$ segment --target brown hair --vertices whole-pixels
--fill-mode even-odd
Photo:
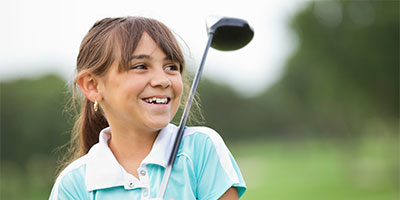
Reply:
[[[119,71],[129,70],[129,58],[134,51],[141,38],[143,31],[147,33],[167,56],[170,59],[180,64],[181,73],[184,73],[184,57],[176,39],[167,26],[157,20],[141,17],[124,17],[120,18],[106,18],[96,22],[83,39],[77,59],[77,74],[86,73],[92,73],[98,76],[103,76],[115,60],[119,60]],[[101,109],[95,113],[93,106],[93,102],[84,97],[81,101],[80,113],[76,120],[72,131],[71,140],[66,155],[62,161],[59,170],[63,168],[73,160],[87,153],[92,146],[97,143],[100,131],[109,125]],[[186,93],[188,87],[187,78],[183,77]],[[76,79],[74,82],[73,99],[76,97]]]

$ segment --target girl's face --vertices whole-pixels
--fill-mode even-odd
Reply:
[[[100,79],[98,87],[103,99],[100,104],[110,125],[116,124],[123,127],[133,127],[139,130],[157,131],[165,127],[172,119],[179,107],[183,89],[182,79],[179,64],[172,61],[166,57],[166,55],[146,32],[144,32],[141,39],[132,55],[130,62],[130,69],[127,71],[118,72],[118,61],[114,62],[108,72]]]

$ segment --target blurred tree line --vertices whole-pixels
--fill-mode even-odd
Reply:
[[[236,140],[274,137],[279,138],[325,137],[346,138],[360,137],[366,134],[383,134],[398,136],[399,109],[399,2],[395,1],[333,1],[311,3],[293,19],[291,26],[298,38],[298,48],[289,59],[280,80],[265,92],[251,98],[240,95],[227,85],[217,84],[203,78],[199,90],[205,124],[218,130],[226,140]],[[70,95],[69,89],[64,80],[54,75],[50,75],[34,79],[25,79],[2,82],[0,90],[1,100],[0,115],[1,123],[1,169],[2,179],[13,166],[19,167],[22,171],[29,170],[27,164],[32,155],[44,155],[54,159],[55,155],[54,150],[68,140],[73,117],[63,112]],[[8,186],[2,183],[2,192]],[[9,165],[4,167],[4,162]]]
[[[244,98],[233,92],[228,86],[214,85],[210,82],[202,83],[200,91],[205,118],[208,125],[214,126],[231,138],[244,138],[262,136],[269,137],[273,136],[278,137],[290,136],[294,137],[315,136],[349,138],[376,131],[397,134],[399,115],[399,2],[395,1],[380,2],[376,1],[318,1],[311,4],[304,10],[297,15],[291,23],[291,27],[298,37],[298,48],[288,61],[281,79],[274,85],[263,93],[252,98]]]
[[[25,79],[1,83],[1,160],[11,160],[23,165],[27,160],[29,155],[34,153],[47,155],[63,143],[69,138],[68,133],[71,128],[71,123],[68,123],[67,116],[63,114],[64,105],[68,97],[66,92],[65,81],[54,75],[50,75],[37,79]]]

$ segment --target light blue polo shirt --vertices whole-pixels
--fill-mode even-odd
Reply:
[[[111,137],[110,128],[103,129],[99,136],[99,143],[95,144],[86,155],[74,161],[61,172],[54,185],[49,199],[54,200],[58,199],[103,200],[148,199],[155,198],[159,189],[166,166],[176,137],[177,126],[170,124],[161,130],[155,141],[151,150],[138,169],[138,178],[128,173],[117,161],[108,145],[108,141]],[[185,129],[184,135],[177,156],[166,190],[164,199],[185,200],[195,199],[208,200],[214,200],[219,198],[232,186],[238,188],[239,198],[245,192],[246,186],[239,168],[224,142],[217,132],[209,128],[203,127],[190,127]]]

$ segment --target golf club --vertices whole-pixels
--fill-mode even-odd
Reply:
[[[187,102],[184,109],[183,114],[178,127],[178,130],[174,145],[169,159],[168,165],[164,173],[163,179],[158,192],[157,199],[163,199],[164,195],[168,182],[169,178],[176,156],[180,144],[182,139],[184,130],[188,117],[189,113],[198,85],[203,69],[208,52],[210,46],[217,50],[226,51],[230,51],[239,49],[245,46],[253,39],[254,33],[252,29],[246,21],[238,18],[222,17],[215,23],[211,24],[209,27],[207,23],[208,35],[208,40],[200,65],[195,75],[188,98]]]

